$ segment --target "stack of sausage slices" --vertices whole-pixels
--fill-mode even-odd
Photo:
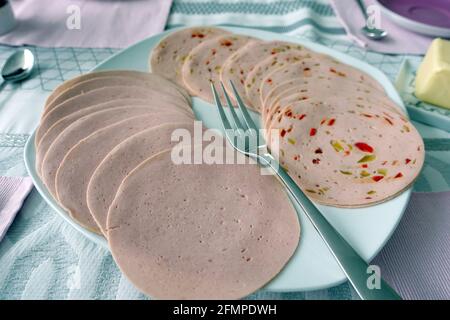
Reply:
[[[86,74],[66,82],[57,88],[47,100],[39,126],[35,134],[36,156],[36,169],[51,195],[80,225],[107,238],[113,257],[124,274],[143,292],[155,298],[166,299],[234,299],[244,297],[263,286],[279,273],[295,251],[299,240],[300,228],[297,215],[281,186],[273,177],[261,175],[257,164],[219,164],[232,162],[223,159],[217,164],[189,164],[180,164],[173,159],[173,150],[184,151],[190,160],[209,145],[190,144],[195,128],[190,96],[181,86],[156,74],[132,71],[106,71]],[[230,157],[229,149],[222,154]],[[185,141],[178,137],[189,137]]]
[[[297,44],[281,41],[266,41],[216,28],[192,28],[174,32],[161,41],[151,54],[150,63],[153,71],[182,86],[191,94],[209,102],[213,102],[210,84],[222,81],[227,92],[232,95],[231,80],[247,106],[261,115],[261,124],[271,151],[279,160],[282,165],[308,196],[318,203],[341,207],[361,207],[376,204],[392,198],[409,188],[420,172],[424,161],[424,146],[420,135],[398,106],[389,98],[378,82],[362,71],[323,54],[315,52]]]

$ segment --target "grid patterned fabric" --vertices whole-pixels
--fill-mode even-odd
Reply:
[[[27,90],[40,90],[46,92],[51,92],[55,87],[63,82],[80,74],[88,72],[100,62],[111,56],[111,55],[119,50],[115,49],[91,49],[69,48],[52,48],[26,47],[34,53],[36,60],[36,65],[35,76],[26,81],[21,82],[17,84],[7,84],[0,96],[7,94],[8,91]],[[10,54],[15,51],[15,48],[4,46],[0,46],[0,63],[3,63]]]

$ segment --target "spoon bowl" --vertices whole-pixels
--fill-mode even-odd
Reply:
[[[5,63],[1,71],[1,75],[4,80],[13,82],[23,80],[31,75],[35,64],[35,58],[32,52],[28,49],[23,49],[16,52],[9,57]]]
[[[369,18],[367,9],[363,1],[361,0],[356,0],[356,2],[360,8],[364,17],[366,22],[365,26],[361,28],[362,33],[368,38],[372,40],[380,40],[384,38],[388,35],[388,32],[382,29],[371,27],[370,28],[367,26],[367,22]]]
[[[363,33],[366,37],[367,37],[374,40],[380,40],[386,37],[388,34],[386,30],[374,28],[370,28],[366,26],[365,26],[361,29]]]

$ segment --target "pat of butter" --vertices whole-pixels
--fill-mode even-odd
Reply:
[[[429,48],[417,72],[415,92],[416,97],[425,102],[426,102],[450,109],[450,41],[439,39],[435,39]]]

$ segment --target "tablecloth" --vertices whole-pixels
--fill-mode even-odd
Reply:
[[[33,190],[0,245],[0,299],[146,299],[121,274],[108,251],[91,242],[65,222],[45,203],[36,190]],[[259,1],[229,0],[221,1],[175,0],[169,18],[167,28],[183,25],[218,24],[246,26],[307,38],[366,61],[382,70],[393,81],[404,58],[418,60],[418,56],[385,55],[365,51],[348,41],[328,2],[324,0],[273,0]],[[109,49],[49,48],[29,47],[37,56],[38,65],[32,78],[22,83],[6,85],[0,93],[0,175],[25,176],[26,172],[23,161],[23,147],[29,135],[36,126],[45,98],[56,85],[74,76],[87,71],[118,50]],[[441,191],[450,190],[450,133],[415,122],[425,141],[427,151],[425,168],[414,186],[415,191]],[[260,291],[250,296],[249,299],[356,299],[357,295],[347,282],[326,290],[305,292],[276,293]],[[14,49],[6,46],[0,46],[0,65]]]

